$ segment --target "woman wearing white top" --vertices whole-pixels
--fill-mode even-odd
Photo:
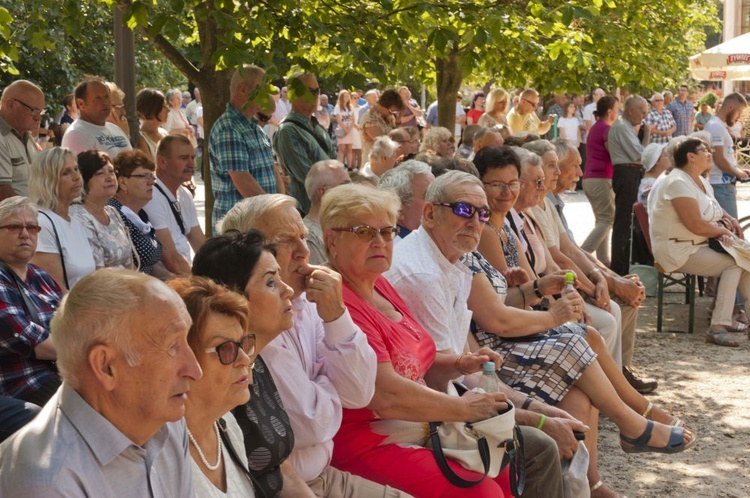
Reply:
[[[42,151],[31,165],[29,179],[29,197],[39,208],[38,222],[42,229],[39,236],[36,255],[29,261],[44,269],[64,290],[68,290],[79,280],[96,269],[93,253],[88,241],[85,230],[79,221],[69,214],[70,205],[81,196],[82,188],[82,179],[78,169],[76,158],[70,149],[54,147]]]
[[[169,285],[182,297],[192,320],[187,340],[201,367],[204,375],[198,380],[192,381],[185,409],[193,471],[193,482],[197,496],[202,498],[225,497],[251,498],[255,496],[253,483],[249,475],[242,431],[229,410],[250,400],[249,386],[253,383],[253,364],[255,356],[255,335],[248,333],[250,310],[247,299],[204,277],[190,277],[170,281]]]
[[[649,196],[649,220],[654,260],[667,272],[678,271],[702,276],[721,277],[716,292],[716,299],[705,341],[723,346],[738,347],[738,343],[727,335],[728,331],[745,330],[746,325],[732,322],[732,313],[736,291],[740,290],[745,302],[750,302],[750,274],[737,265],[733,257],[709,247],[709,239],[718,239],[722,245],[731,245],[735,236],[741,236],[742,232],[738,222],[721,208],[714,196],[712,187],[702,175],[712,167],[712,153],[709,147],[700,139],[690,138],[680,144],[674,152],[675,168],[662,180],[663,184]]]
[[[575,116],[576,108],[575,104],[570,100],[564,107],[563,117],[558,120],[558,128],[560,132],[560,137],[563,138],[576,148],[579,146],[581,138],[579,124],[578,120]]]
[[[197,143],[194,130],[190,124],[184,112],[181,108],[182,98],[182,92],[178,89],[170,89],[166,95],[166,100],[169,107],[169,112],[164,128],[171,134],[179,134],[188,137],[192,143],[193,147],[197,147]]]
[[[358,170],[362,164],[362,141],[360,132],[358,126],[354,126],[351,133],[353,137],[352,148],[352,164],[348,166],[353,170]],[[357,123],[360,110],[358,102],[359,97],[356,92],[350,92],[350,100],[351,110],[354,122]]]

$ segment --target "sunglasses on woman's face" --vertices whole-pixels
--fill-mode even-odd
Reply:
[[[455,202],[451,203],[432,203],[438,206],[449,207],[455,215],[465,219],[469,219],[473,217],[475,213],[478,214],[478,218],[480,222],[485,223],[490,219],[491,212],[489,208],[485,207],[476,207],[466,202]]]
[[[226,365],[230,365],[235,362],[239,354],[240,347],[244,351],[247,356],[251,357],[255,352],[255,334],[248,334],[240,339],[240,341],[227,341],[220,344],[213,348],[205,349],[204,353],[216,353],[221,364]]]

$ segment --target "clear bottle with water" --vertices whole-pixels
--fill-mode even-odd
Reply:
[[[500,393],[500,387],[499,380],[495,368],[495,362],[490,361],[483,364],[482,370],[483,372],[481,377],[477,386],[482,389],[487,393]]]

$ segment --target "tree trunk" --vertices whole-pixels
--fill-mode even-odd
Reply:
[[[459,56],[456,52],[452,52],[447,58],[437,58],[435,62],[437,78],[438,120],[438,125],[449,129],[454,132],[456,124],[456,101],[458,91],[462,82],[462,74],[459,68]]]

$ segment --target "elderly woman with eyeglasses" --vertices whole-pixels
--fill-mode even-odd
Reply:
[[[134,256],[139,265],[139,271],[165,279],[172,275],[161,265],[162,247],[155,235],[155,230],[149,221],[148,216],[143,208],[151,200],[156,179],[155,173],[155,165],[142,150],[125,151],[118,155],[114,161],[115,172],[117,176],[118,187],[115,195],[107,204],[116,208],[129,232],[132,243],[135,250]]]
[[[231,410],[244,435],[244,451],[249,461],[249,470],[255,479],[256,491],[269,498],[279,496],[283,488],[284,496],[313,497],[312,491],[295,471],[288,458],[294,446],[295,435],[271,374],[261,354],[264,347],[284,331],[292,327],[294,316],[291,300],[294,290],[281,279],[275,256],[275,246],[268,243],[263,233],[253,229],[244,234],[233,230],[208,240],[195,255],[192,274],[209,278],[244,296],[248,302],[250,321],[249,332],[255,334],[257,355],[254,361],[254,382],[250,388],[251,396],[249,401]]]
[[[255,351],[255,335],[249,332],[250,308],[246,299],[207,278],[192,277],[172,280],[168,283],[183,299],[192,321],[187,340],[204,374],[199,380],[192,381],[185,411],[193,468],[193,483],[198,497],[255,497],[254,486],[248,471],[242,431],[230,410],[247,403],[251,397],[249,387],[253,382],[252,370]]]
[[[0,395],[19,399],[43,406],[60,385],[61,381],[54,363],[57,357],[55,349],[49,336],[49,323],[62,297],[62,289],[45,270],[29,262],[34,255],[40,230],[37,208],[28,198],[16,196],[3,200],[0,206]]]
[[[38,240],[37,251],[31,261],[47,271],[63,289],[68,290],[82,278],[96,269],[95,261],[83,225],[68,211],[74,201],[80,198],[82,190],[82,178],[78,168],[76,156],[68,148],[54,147],[40,153],[31,165],[29,184],[29,197],[39,208],[39,224],[43,228]]]
[[[503,497],[503,486],[507,491],[507,474],[503,473],[493,479],[486,479],[473,488],[462,489],[448,482],[429,449],[401,446],[388,437],[390,422],[407,421],[425,423],[429,421],[478,421],[494,415],[505,408],[505,395],[470,392],[461,397],[452,397],[435,389],[450,378],[459,376],[457,356],[441,355],[436,358],[436,346],[430,335],[411,315],[408,306],[382,275],[390,266],[400,201],[394,193],[362,185],[341,185],[328,191],[322,202],[320,219],[331,267],[342,275],[344,301],[353,319],[366,335],[378,358],[375,396],[364,409],[344,409],[342,425],[335,439],[332,466],[382,484],[387,484],[417,496],[486,497]],[[461,364],[467,373],[477,372],[492,357],[479,350],[477,355],[464,356]],[[479,475],[466,470],[456,462],[449,461],[450,467],[464,479],[477,480]]]

